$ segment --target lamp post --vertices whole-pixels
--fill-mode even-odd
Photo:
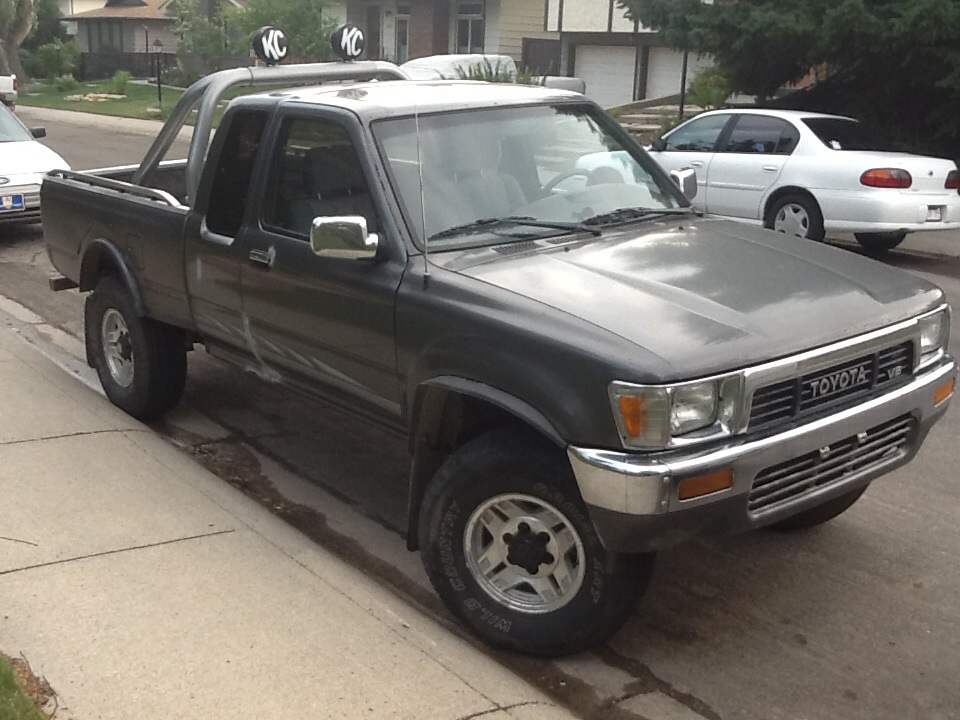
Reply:
[[[683,52],[679,106],[679,111],[678,115],[681,122],[684,116],[685,103],[686,99],[689,52],[686,41]],[[715,0],[700,0],[700,5],[713,5]]]
[[[153,46],[156,54],[156,79],[157,85],[158,107],[160,108],[162,116],[162,95],[161,72],[161,54],[164,46],[158,37],[154,42]]]

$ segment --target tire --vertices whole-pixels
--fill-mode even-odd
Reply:
[[[764,224],[766,228],[779,232],[816,241],[823,241],[825,234],[822,213],[817,203],[811,196],[796,193],[782,196],[768,210]]]
[[[536,655],[558,656],[582,651],[605,640],[621,626],[651,579],[654,555],[624,555],[605,550],[590,520],[564,453],[532,434],[513,428],[488,432],[460,447],[439,469],[424,495],[418,531],[423,563],[437,593],[457,618],[489,645]]]
[[[900,244],[906,237],[907,232],[891,232],[887,233],[855,233],[855,238],[868,254],[880,255],[892,249]]]
[[[848,492],[814,508],[804,511],[772,525],[772,529],[783,532],[790,532],[808,529],[825,523],[837,517],[851,507],[864,493],[868,485]]]
[[[115,276],[107,276],[100,279],[85,305],[85,331],[89,357],[107,396],[114,404],[137,419],[147,422],[159,418],[178,403],[184,391],[187,366],[185,340],[181,330],[137,315],[131,298],[123,284]]]

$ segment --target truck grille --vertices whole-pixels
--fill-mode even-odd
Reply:
[[[753,429],[804,415],[819,408],[864,395],[879,387],[884,387],[911,376],[913,369],[913,344],[909,341],[873,353],[865,354],[824,369],[762,387],[754,393],[750,414],[749,427]]]
[[[752,513],[765,512],[804,495],[817,488],[829,485],[850,475],[874,468],[901,457],[915,423],[911,415],[904,415],[857,435],[843,439],[823,448],[765,469],[758,474],[754,480],[748,499],[748,510]]]

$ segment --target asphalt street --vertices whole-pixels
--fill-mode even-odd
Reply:
[[[960,563],[960,494],[955,449],[960,430],[960,412],[956,401],[913,463],[877,481],[851,511],[824,527],[796,535],[767,532],[694,543],[662,553],[651,588],[624,629],[599,651],[552,663],[500,654],[499,659],[590,719],[645,717],[655,720],[903,719],[946,720],[960,717]],[[404,549],[401,535],[408,461],[403,438],[388,435],[347,414],[261,382],[210,358],[201,351],[192,354],[185,402],[157,431],[313,537],[394,589],[400,598],[447,618],[414,557]],[[39,315],[52,328],[45,337],[67,354],[82,353],[82,297],[75,290],[54,294],[47,289],[48,264],[40,231],[0,229],[0,293]],[[46,120],[48,143],[77,168],[138,162],[151,139],[150,125],[129,130],[58,120]],[[950,237],[943,237],[921,251],[910,239],[884,261],[940,284],[954,304],[960,303],[960,258],[936,251],[937,243],[949,248]],[[955,330],[950,351],[960,353],[960,330]],[[30,110],[19,113],[31,125]]]

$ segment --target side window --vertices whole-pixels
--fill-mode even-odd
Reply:
[[[786,121],[776,118],[746,114],[737,116],[736,122],[731,133],[721,149],[721,152],[749,154],[789,154],[796,142],[785,152],[782,148],[782,140],[790,127]]]
[[[792,123],[787,122],[783,133],[777,146],[776,154],[788,155],[792,153],[799,143],[800,136],[799,131]]]
[[[667,143],[667,150],[707,152],[713,151],[717,140],[730,117],[729,115],[717,115],[694,120],[672,133],[665,139]]]
[[[235,115],[227,132],[227,136],[221,149],[211,188],[206,220],[207,229],[215,233],[234,238],[241,227],[254,165],[258,154],[267,117],[267,113],[260,111],[241,111]]]
[[[356,151],[346,128],[330,120],[293,118],[286,120],[282,128],[279,155],[275,160],[273,195],[265,204],[263,223],[265,227],[283,231],[307,239],[314,218],[324,216],[361,216],[366,218],[369,232],[378,232],[379,224],[367,183]]]

